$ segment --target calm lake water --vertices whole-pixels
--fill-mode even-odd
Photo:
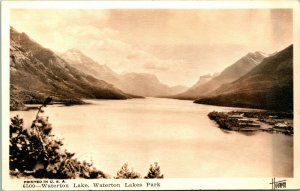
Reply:
[[[225,132],[218,128],[216,124],[207,117],[208,112],[215,110],[220,111],[238,110],[233,108],[194,104],[190,101],[156,98],[147,98],[145,99],[117,100],[86,100],[92,104],[66,107],[58,105],[48,106],[43,114],[49,116],[49,120],[53,127],[53,133],[57,136],[64,138],[65,148],[72,152],[81,160],[93,161],[95,166],[113,177],[125,162],[132,168],[143,176],[147,174],[150,165],[157,161],[161,167],[161,172],[168,178],[190,178],[213,177],[286,177],[293,176],[293,137],[280,134],[271,134],[264,132],[259,132],[249,135],[236,132]],[[36,111],[11,112],[11,116],[18,114],[24,118],[25,125],[29,126],[35,116]]]

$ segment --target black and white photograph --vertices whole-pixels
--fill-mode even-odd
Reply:
[[[8,181],[19,181],[21,189],[91,190],[102,189],[167,189],[161,185],[166,180],[228,179],[239,180],[248,179],[265,180],[263,186],[256,185],[252,187],[272,189],[299,188],[299,170],[296,165],[299,154],[296,145],[299,135],[296,131],[299,117],[299,109],[296,105],[296,71],[299,41],[295,39],[295,16],[298,10],[291,6],[257,8],[237,7],[216,8],[212,7],[159,7],[103,6],[89,2],[90,7],[71,6],[71,2],[47,7],[47,3],[36,4],[32,2],[34,6],[7,6],[8,17],[2,19],[1,30],[8,38],[2,44],[2,71],[1,78],[8,91],[2,95],[2,109],[2,128],[4,159],[2,176]],[[3,182],[7,187],[10,182]],[[49,180],[57,180],[56,184]]]

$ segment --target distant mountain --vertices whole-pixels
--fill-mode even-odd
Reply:
[[[180,85],[176,85],[178,86],[173,86],[169,87],[168,94],[171,95],[176,95],[185,91],[189,88],[188,87]]]
[[[70,49],[63,53],[60,53],[59,56],[69,63],[71,65],[77,69],[89,75],[91,75],[98,79],[103,80],[109,83],[116,85],[120,83],[119,74],[118,74],[105,65],[101,65],[89,57],[84,54],[79,50],[75,49]]]
[[[187,88],[183,86],[170,87],[160,82],[156,76],[152,74],[144,73],[126,73],[122,75],[116,73],[105,65],[100,65],[95,61],[85,55],[80,51],[75,49],[71,49],[59,55],[63,58],[63,59],[67,61],[73,66],[79,70],[91,75],[98,79],[102,79],[112,84],[116,87],[122,90],[127,93],[137,95],[148,97],[165,96],[177,94],[182,92],[186,90]]]
[[[213,75],[207,74],[207,75],[200,76],[197,82],[190,88],[185,91],[183,91],[179,94],[171,96],[173,97],[171,98],[180,99],[192,99],[198,96],[194,95],[195,94],[197,94],[197,89],[201,87],[203,85],[211,80],[218,75],[213,74],[215,75]]]
[[[52,96],[55,101],[61,101],[67,103],[81,103],[80,98],[111,99],[123,99],[130,98],[131,96],[114,87],[114,86],[102,80],[97,79],[78,70],[72,66],[49,49],[45,48],[31,39],[24,33],[20,33],[12,28],[10,30],[10,79],[11,89],[10,93],[11,99],[11,109],[19,109],[18,105],[22,105],[22,103],[40,103],[48,96]],[[18,108],[14,108],[15,105]]]
[[[181,99],[191,99],[191,100],[199,98],[209,94],[211,92],[221,86],[222,84],[231,82],[238,79],[240,77],[247,73],[263,60],[267,55],[267,54],[260,52],[255,52],[253,53],[249,53],[228,67],[224,70],[217,76],[208,76],[200,77],[200,80],[192,87],[185,92],[178,95],[174,96],[174,98]]]
[[[123,83],[119,84],[121,89],[129,93],[149,97],[163,97],[168,95],[172,95],[183,91],[186,90],[186,87],[180,86],[169,87],[169,86],[164,84],[160,82],[156,76],[151,74],[145,73],[127,73],[122,75],[121,80],[122,78],[122,82]]]
[[[208,96],[195,101],[196,103],[218,105],[238,107],[242,107],[259,108],[277,110],[288,110],[292,111],[293,107],[293,46],[291,45],[285,49],[271,56],[266,58],[249,72],[237,80],[233,82],[223,85],[217,89]]]

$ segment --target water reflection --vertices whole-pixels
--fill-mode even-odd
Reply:
[[[259,133],[258,130],[255,130],[251,131],[237,131],[243,135],[249,136],[256,135],[254,134]],[[261,133],[263,133],[262,131]]]
[[[125,162],[142,174],[146,174],[150,164],[156,161],[160,164],[162,173],[168,178],[228,177],[285,177],[293,175],[293,137],[277,134],[271,134],[263,132],[251,134],[225,131],[218,128],[215,122],[210,120],[206,115],[213,110],[227,112],[238,108],[230,108],[195,104],[190,101],[152,98],[141,99],[101,101],[89,100],[93,104],[68,107],[54,105],[46,107],[44,115],[49,116],[49,120],[53,127],[53,134],[64,138],[65,147],[69,150],[92,161],[96,167],[113,176]],[[24,120],[25,124],[29,126],[37,111],[32,111],[11,112],[11,115],[19,114]]]

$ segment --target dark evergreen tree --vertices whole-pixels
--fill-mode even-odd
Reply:
[[[128,165],[126,162],[117,173],[117,176],[113,178],[118,179],[134,179],[141,178],[140,174],[136,172],[132,171],[134,170],[132,168],[131,171],[129,170]]]
[[[51,124],[48,121],[48,117],[39,116],[39,114],[43,112],[42,108],[47,106],[51,102],[51,98],[47,98],[41,107],[40,106],[35,119],[29,129],[24,127],[23,119],[21,119],[17,116],[11,118],[10,131],[9,161],[10,173],[12,176],[21,177],[48,178],[62,179],[71,178],[108,178],[102,171],[97,170],[90,164],[84,161],[82,162],[74,158],[74,153],[71,153],[62,148],[63,144],[62,141],[56,138],[51,134],[52,128]]]
[[[160,167],[156,161],[153,166],[151,163],[147,176],[143,177],[147,179],[163,178],[165,177],[163,176],[165,175],[161,174],[160,169]]]

